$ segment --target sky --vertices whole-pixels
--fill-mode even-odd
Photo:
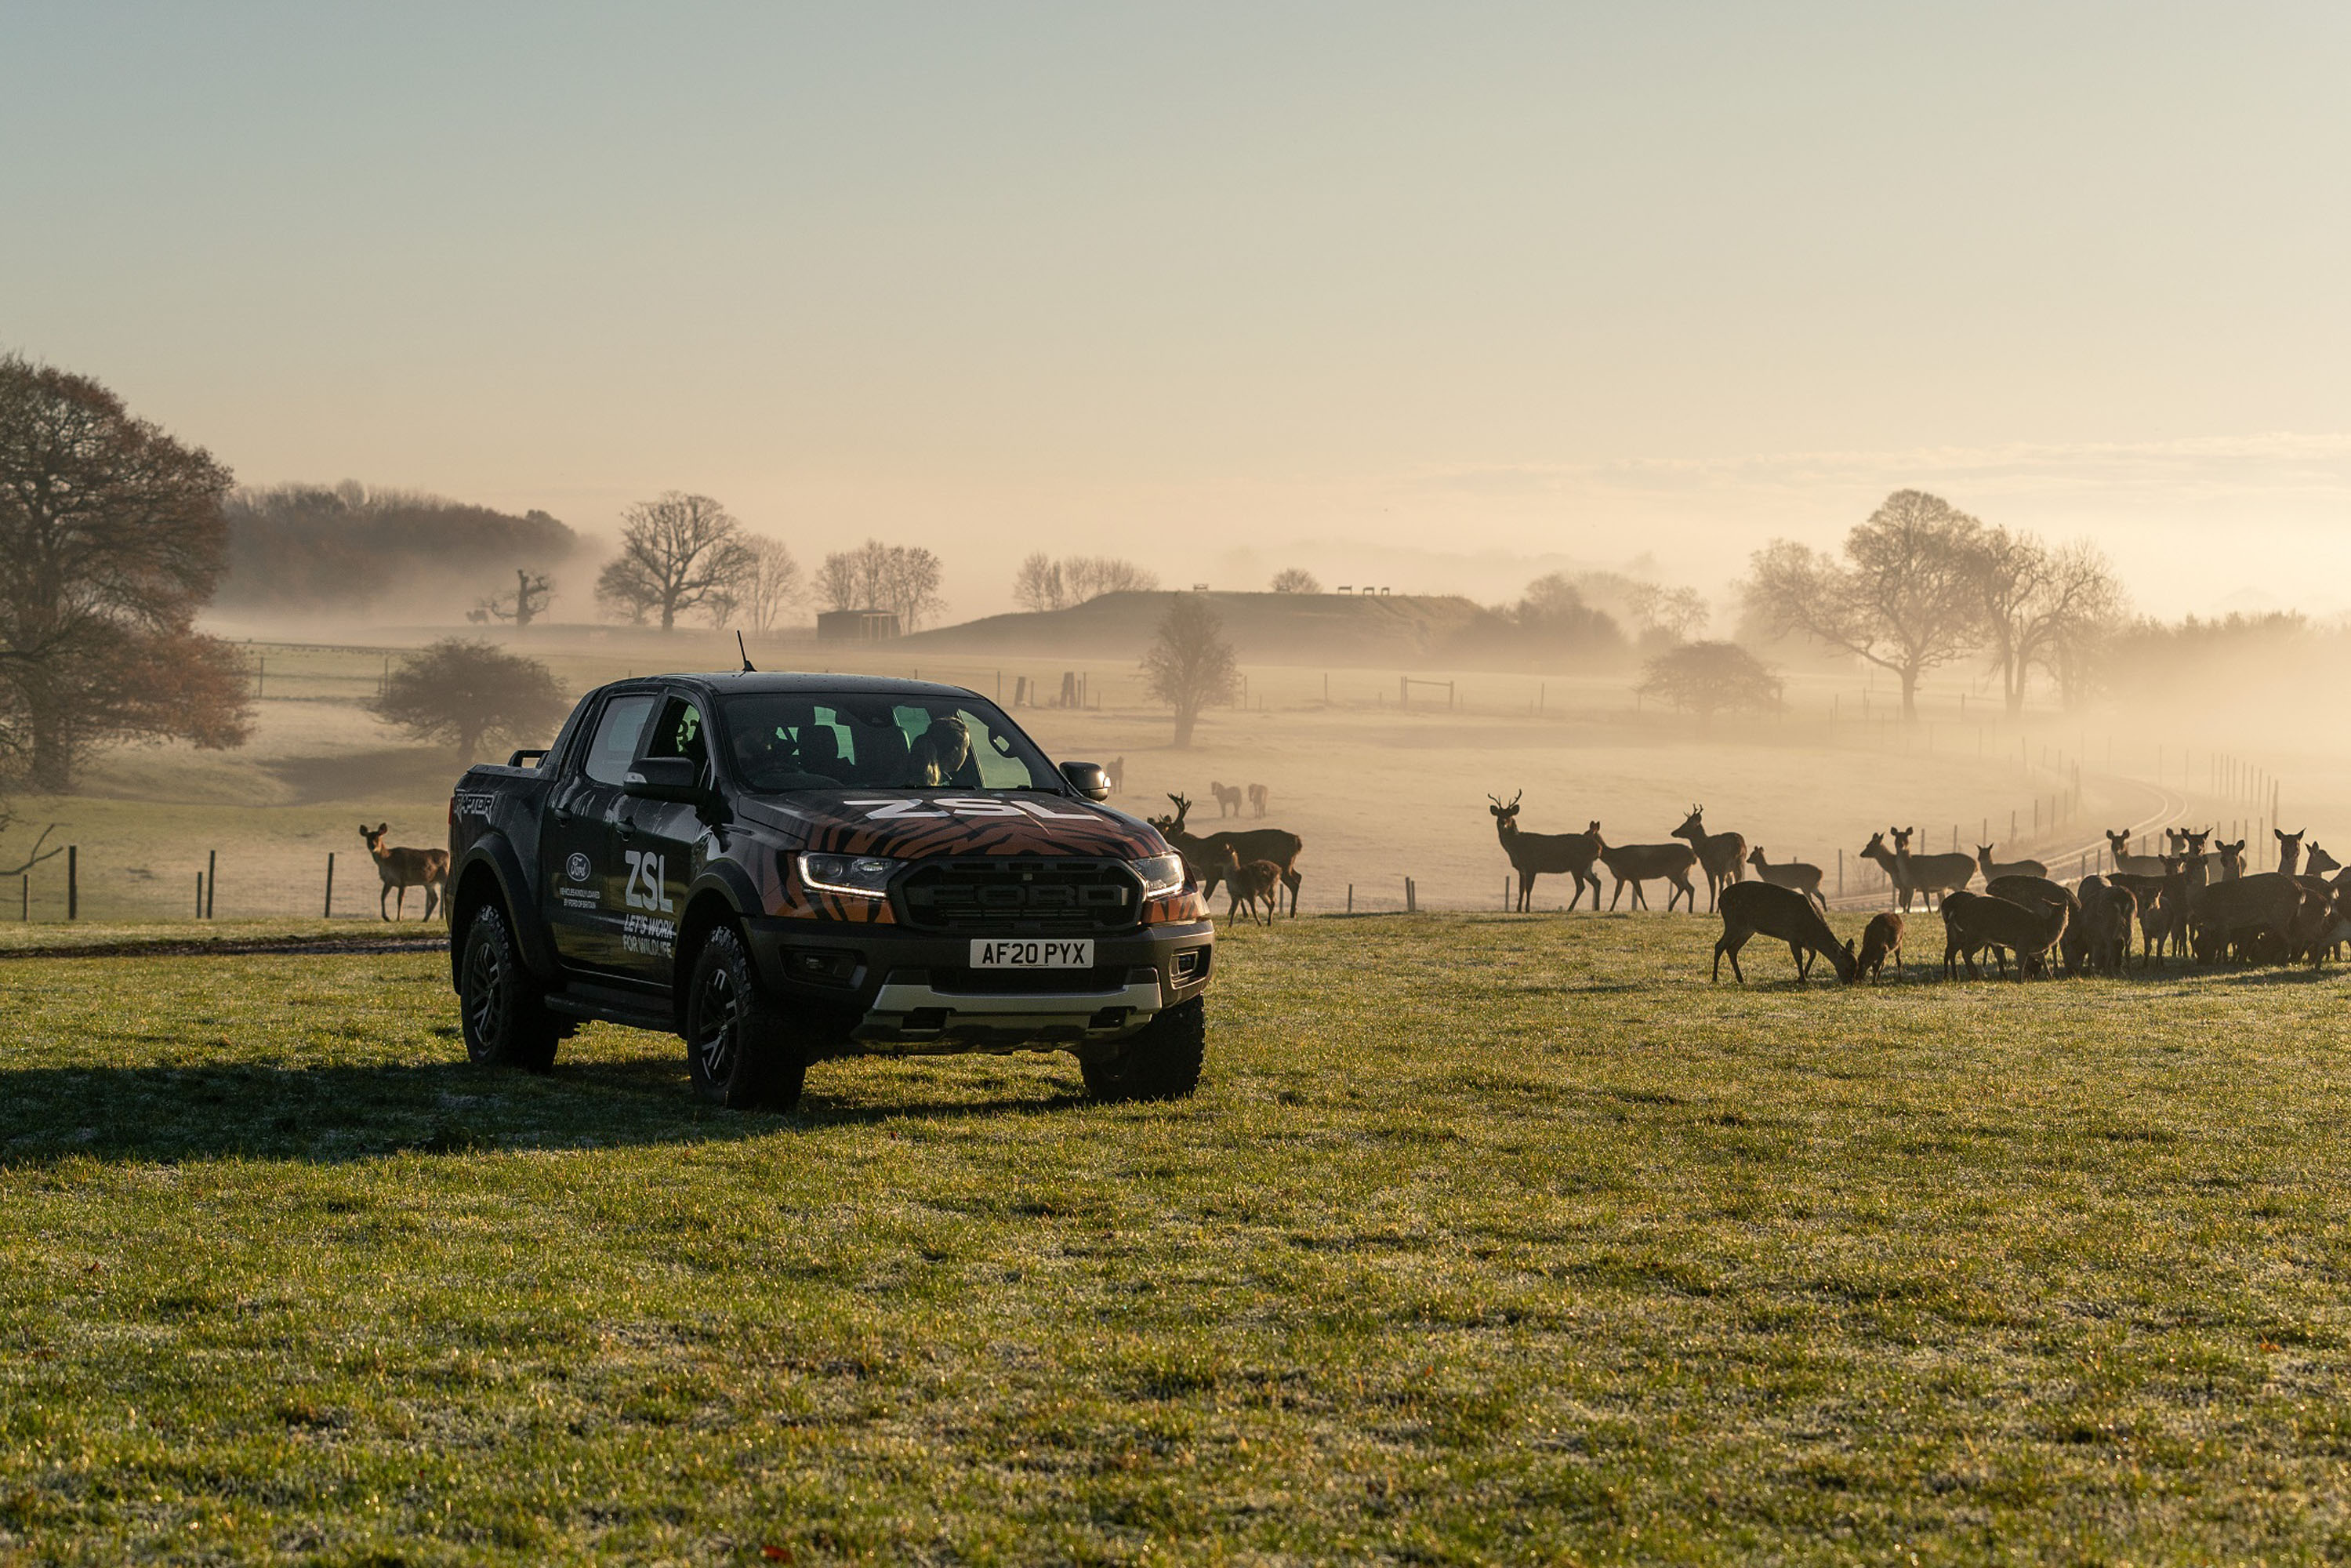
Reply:
[[[254,485],[353,478],[555,515],[605,534],[630,503],[673,487],[707,494],[810,559],[871,535],[939,549],[957,615],[1006,609],[1014,562],[1029,549],[1134,556],[1172,580],[1244,589],[1292,562],[1343,580],[1500,597],[1548,566],[1652,560],[1665,578],[1720,593],[1771,536],[1831,546],[1893,487],[1928,487],[1987,521],[2105,545],[2144,606],[2164,614],[2265,603],[2351,610],[2350,10],[2339,5],[1081,4],[143,5],[0,2],[0,347],[94,375]]]

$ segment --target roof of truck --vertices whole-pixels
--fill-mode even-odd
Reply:
[[[936,683],[865,674],[723,671],[719,672],[682,672],[630,678],[617,685],[663,681],[690,681],[721,694],[841,694],[956,696],[978,695],[965,687]]]

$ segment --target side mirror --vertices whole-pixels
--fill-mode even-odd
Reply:
[[[622,780],[623,794],[632,798],[694,804],[704,799],[700,763],[684,757],[668,758],[645,758],[631,765]]]
[[[1065,762],[1060,765],[1060,771],[1064,779],[1084,798],[1096,801],[1107,800],[1111,792],[1110,782],[1106,772],[1100,765],[1090,762]]]

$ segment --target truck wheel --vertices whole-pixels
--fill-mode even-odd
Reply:
[[[1199,1082],[1206,1045],[1205,998],[1198,997],[1159,1013],[1147,1026],[1107,1054],[1080,1062],[1087,1091],[1096,1099],[1107,1101],[1161,1100],[1179,1098],[1192,1094]]]
[[[570,1030],[546,1009],[542,992],[521,959],[502,911],[496,904],[486,904],[474,915],[465,930],[461,963],[461,1025],[470,1061],[478,1065],[516,1067],[540,1073],[550,1070],[559,1043]]]
[[[806,1056],[786,1029],[772,1000],[765,994],[740,935],[730,925],[719,925],[709,934],[697,952],[689,984],[684,1027],[695,1092],[706,1102],[739,1110],[759,1107],[787,1113],[798,1104],[805,1074]]]

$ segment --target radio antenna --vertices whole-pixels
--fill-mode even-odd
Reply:
[[[737,632],[738,646],[738,653],[742,655],[741,673],[758,673],[748,657],[742,632],[738,628]]]

